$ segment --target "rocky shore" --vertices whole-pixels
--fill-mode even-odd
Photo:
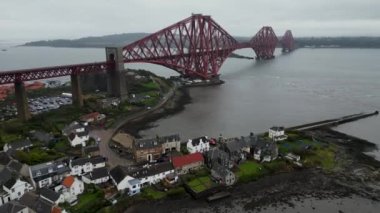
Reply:
[[[256,212],[265,211],[269,208],[276,211],[282,211],[289,208],[297,212],[297,204],[302,203],[307,199],[326,200],[330,200],[357,197],[380,204],[380,162],[362,153],[368,150],[375,149],[375,145],[367,141],[337,132],[330,129],[316,129],[304,133],[316,137],[329,143],[334,143],[338,146],[336,157],[337,166],[331,172],[326,172],[318,168],[299,169],[291,172],[277,174],[265,177],[257,181],[244,184],[239,184],[228,189],[232,195],[230,198],[211,203],[201,200],[194,200],[187,196],[175,199],[170,199],[145,202],[131,207],[125,212],[238,212]],[[312,205],[312,209],[317,208]]]
[[[137,138],[141,138],[141,135],[138,134],[142,130],[152,128],[152,123],[160,119],[177,113],[185,109],[185,105],[191,102],[191,98],[188,92],[187,88],[182,87],[177,89],[173,97],[169,100],[167,102],[162,108],[139,119],[133,120],[127,123],[121,127],[121,130]]]

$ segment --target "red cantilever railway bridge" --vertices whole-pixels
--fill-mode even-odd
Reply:
[[[218,76],[220,68],[229,55],[235,50],[243,48],[252,48],[254,51],[258,60],[270,59],[274,58],[274,50],[279,42],[282,46],[284,51],[288,52],[294,50],[294,40],[291,31],[287,31],[280,42],[270,26],[265,26],[248,42],[240,43],[236,40],[209,16],[199,14],[195,14],[170,26],[121,48],[106,48],[107,60],[104,62],[58,66],[0,72],[0,85],[14,83],[15,87],[16,100],[19,117],[25,120],[30,117],[26,99],[25,89],[23,85],[24,81],[43,79],[65,76],[71,76],[73,97],[74,104],[81,106],[83,102],[78,75],[87,73],[108,72],[109,88],[111,94],[122,97],[125,93],[125,88],[122,77],[119,73],[123,68],[124,63],[138,63],[145,62],[164,66],[179,72],[181,75],[194,78],[209,79]]]
[[[241,48],[251,48],[255,51],[257,59],[270,59],[274,57],[274,50],[279,41],[272,28],[267,26],[263,27],[249,42],[243,43],[238,42],[209,16],[196,14],[135,42],[123,47],[122,57],[123,63],[130,63],[143,62],[156,64],[164,66],[174,70],[185,76],[207,79],[218,75],[219,70],[226,58],[234,51]],[[105,62],[48,67],[0,72],[0,85],[22,81],[26,81],[58,77],[76,74],[101,72],[106,71],[113,67],[113,61],[109,60]],[[291,51],[294,47],[294,40],[292,36],[291,31],[287,31],[280,41],[284,51]]]

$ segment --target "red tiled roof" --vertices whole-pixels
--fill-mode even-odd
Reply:
[[[204,161],[203,155],[200,153],[195,153],[191,154],[182,156],[177,156],[172,158],[172,162],[174,167],[177,168],[182,167],[182,166],[194,163],[201,161]]]
[[[70,188],[72,184],[73,184],[75,180],[73,176],[67,176],[63,181],[62,185],[68,188]]]
[[[50,212],[53,213],[60,213],[63,211],[58,207],[53,207],[52,211]]]
[[[96,120],[100,113],[98,112],[92,112],[94,113],[90,113],[82,116],[80,118],[81,121],[85,121],[89,119],[92,119]]]

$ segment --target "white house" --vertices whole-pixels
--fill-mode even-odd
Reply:
[[[71,170],[70,174],[72,175],[81,176],[88,173],[93,171],[93,170],[98,168],[102,168],[106,166],[106,160],[104,157],[100,156],[96,156],[92,157],[87,157],[75,159],[71,160],[69,166]]]
[[[82,132],[74,132],[69,135],[68,138],[69,141],[71,146],[74,147],[79,146],[77,145],[82,145],[82,147],[84,147],[86,146],[86,142],[89,141],[89,135],[88,131],[84,131]]]
[[[284,127],[277,127],[275,126],[270,128],[268,134],[269,138],[273,140],[274,141],[280,141],[285,140],[287,139],[287,135],[285,135],[285,131]]]
[[[32,180],[34,187],[39,188],[54,186],[58,184],[62,181],[65,176],[69,174],[70,170],[66,165],[65,163],[58,161],[51,161],[53,162],[49,162],[36,165],[32,166],[29,167],[29,174]]]
[[[187,143],[187,149],[189,152],[190,153],[194,153],[198,152],[203,153],[209,151],[210,147],[209,142],[207,136],[203,136],[205,137],[201,137],[193,139],[189,139],[189,140]]]
[[[99,184],[107,182],[110,179],[108,169],[104,167],[102,168],[98,168],[93,170],[93,171],[86,175],[82,176],[82,180],[87,184]]]
[[[83,193],[84,191],[84,184],[82,181],[75,177],[70,175],[70,176],[65,177],[65,178],[62,183],[61,186],[56,187],[56,192],[60,192],[63,194],[65,201],[69,203],[71,205],[75,205],[77,202],[77,196]]]
[[[113,182],[119,191],[124,191],[128,190],[128,194],[131,196],[140,193],[141,185],[141,183],[139,179],[132,177],[128,175],[128,170],[124,167],[118,166],[110,170],[110,176]]]
[[[20,198],[27,192],[33,190],[33,189],[32,185],[27,182],[20,179],[21,178],[10,177],[3,185],[2,187],[3,191],[0,195],[0,205],[4,204],[10,201],[19,199]]]
[[[44,188],[40,189],[40,197],[56,205],[58,205],[65,202],[64,196],[63,195],[52,190],[47,188]]]
[[[177,176],[171,163],[167,162],[165,163],[161,163],[159,164],[146,166],[141,169],[129,171],[122,167],[116,167],[110,171],[111,178],[119,191],[123,191],[127,189],[129,194],[132,195],[139,193],[141,188],[145,186],[155,184],[166,178],[167,176],[171,176],[175,181],[178,180],[178,176]]]

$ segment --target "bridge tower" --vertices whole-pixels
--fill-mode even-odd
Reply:
[[[108,92],[111,96],[118,97],[122,100],[126,100],[128,96],[126,85],[125,72],[123,57],[123,49],[119,47],[106,47],[106,52],[107,62],[113,65],[109,66],[108,65],[107,74],[108,80],[107,84],[107,88]]]
[[[27,98],[27,96],[24,83],[23,81],[18,80],[14,82],[15,93],[16,101],[16,106],[18,114],[19,119],[23,121],[26,121],[30,119],[31,117],[31,115],[29,109]]]

